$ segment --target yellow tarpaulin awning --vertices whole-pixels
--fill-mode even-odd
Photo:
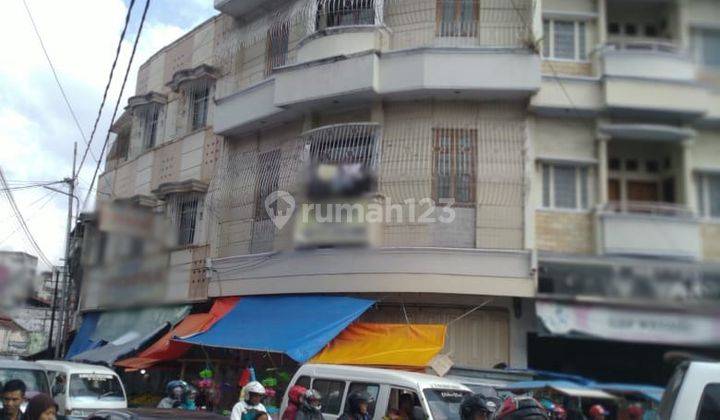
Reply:
[[[388,324],[356,323],[349,326],[342,332],[310,361],[314,363],[364,365],[385,366],[426,367],[432,358],[436,356],[444,347],[446,325],[426,324]]]

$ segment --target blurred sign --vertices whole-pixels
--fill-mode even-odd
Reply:
[[[333,202],[329,201],[317,203],[303,204],[296,213],[295,224],[294,241],[296,248],[302,248],[328,246],[368,246],[376,244],[380,227],[379,223],[368,222],[367,217],[370,200],[362,199],[357,199],[344,202]]]
[[[151,209],[145,207],[125,205],[112,203],[104,203],[100,209],[99,228],[102,232],[117,233],[135,237],[150,237],[155,231],[155,224],[156,216]]]
[[[588,304],[576,304],[542,301],[537,301],[536,310],[541,327],[555,335],[574,335],[611,340],[660,344],[687,345],[720,345],[720,318],[715,314],[694,314],[665,311],[656,311],[621,308]]]

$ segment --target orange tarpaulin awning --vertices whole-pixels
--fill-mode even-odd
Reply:
[[[149,367],[163,361],[176,359],[182,356],[191,346],[191,344],[171,340],[175,337],[183,337],[206,331],[217,321],[233,308],[239,299],[238,297],[216,299],[209,313],[202,313],[189,315],[179,323],[171,330],[157,341],[136,356],[119,361],[115,363],[116,366],[123,367],[129,370],[137,370]]]
[[[446,325],[422,324],[388,324],[356,323],[349,326],[342,332],[311,360],[314,363],[364,365],[417,367],[422,368],[427,366],[431,359],[439,353],[444,346]]]

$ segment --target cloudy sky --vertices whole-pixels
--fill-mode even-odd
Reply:
[[[3,41],[0,57],[0,165],[13,188],[26,186],[28,181],[56,181],[71,174],[73,141],[81,152],[85,145],[60,93],[33,29],[22,0],[5,0],[0,7],[0,37]],[[100,103],[130,0],[26,0],[85,136],[89,137]],[[134,91],[137,67],[152,54],[215,13],[212,0],[152,0],[124,97],[130,96]],[[67,200],[65,196],[41,188],[15,189],[13,195],[40,247],[53,263],[60,264],[64,248]],[[115,79],[92,147],[95,157],[99,155],[138,26],[145,0],[136,0],[129,32],[126,36]],[[0,250],[18,250],[33,253],[4,197],[0,195]],[[84,200],[97,162],[89,156],[79,179],[79,197]]]

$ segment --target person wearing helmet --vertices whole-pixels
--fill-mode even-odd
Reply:
[[[256,381],[253,381],[244,386],[241,392],[241,400],[233,407],[231,415],[231,420],[256,420],[260,415],[267,416],[269,420],[271,418],[267,414],[267,410],[261,402],[266,393],[264,386],[260,383]]]
[[[567,415],[566,411],[561,405],[557,404],[556,404],[554,409],[550,417],[551,419],[556,420],[565,420],[567,419]]]
[[[187,390],[187,385],[184,381],[180,380],[174,380],[169,382],[166,387],[166,395],[158,404],[157,408],[181,408],[185,394]]]
[[[302,402],[302,398],[304,394],[308,390],[304,387],[299,385],[294,385],[288,392],[288,404],[285,410],[282,415],[282,420],[295,420],[298,411]]]
[[[592,420],[604,420],[606,416],[610,415],[609,414],[605,408],[601,405],[600,404],[596,404],[590,407],[588,414],[589,414],[589,419]]]
[[[367,392],[355,391],[348,396],[346,403],[345,411],[341,417],[337,420],[369,420],[370,416],[368,410],[370,404],[371,398]]]
[[[496,402],[492,398],[488,398],[480,394],[472,394],[464,397],[461,402],[459,409],[460,420],[487,420],[492,418],[498,407]]]
[[[296,415],[296,420],[323,420],[323,416],[321,412],[321,396],[319,392],[313,389],[309,389],[303,394],[301,406]]]
[[[496,415],[495,419],[501,420],[547,420],[549,418],[545,409],[538,401],[531,397],[519,396],[507,398],[503,403],[499,411]]]

